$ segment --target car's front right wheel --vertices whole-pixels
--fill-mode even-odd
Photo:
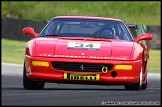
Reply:
[[[36,81],[30,80],[28,77],[27,79],[26,72],[25,64],[24,63],[23,72],[23,85],[25,89],[35,90],[39,90],[44,88],[45,83],[40,81]]]
[[[146,82],[143,84],[142,85],[141,89],[146,89],[147,87],[148,81],[146,76]]]

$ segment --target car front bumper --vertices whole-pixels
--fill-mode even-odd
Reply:
[[[63,58],[57,58],[39,57],[33,57],[25,55],[25,66],[28,79],[29,78],[32,80],[48,82],[57,82],[55,83],[64,82],[70,82],[81,83],[79,82],[86,83],[95,83],[114,84],[129,84],[136,83],[139,81],[139,77],[141,69],[142,61],[140,60],[135,61],[121,60],[100,60],[94,59],[96,60],[85,59],[81,59]],[[56,69],[52,66],[52,63],[53,61],[58,62],[67,62],[82,63],[82,62],[86,63],[101,64],[99,63],[106,64],[113,64],[113,68],[107,72],[106,73],[100,72],[90,72],[84,71],[80,72],[60,70]],[[132,69],[130,70],[116,70],[114,66],[118,64],[123,64],[128,65],[126,64],[132,65]],[[45,61],[49,63],[49,66],[36,66],[32,64],[32,61]],[[94,77],[98,79],[93,79],[93,77],[90,75],[96,75],[98,76]],[[73,75],[71,77],[67,78],[67,74],[69,75]],[[83,74],[84,76],[84,77],[82,76]]]

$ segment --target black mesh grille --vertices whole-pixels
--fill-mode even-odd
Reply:
[[[60,70],[70,71],[83,72],[81,71],[88,72],[102,72],[103,67],[107,67],[109,71],[113,68],[113,64],[97,64],[83,63],[75,63],[71,62],[73,63],[69,62],[52,62],[53,69],[54,68]]]

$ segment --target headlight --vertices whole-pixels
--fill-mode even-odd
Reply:
[[[44,66],[48,67],[49,65],[49,63],[44,61],[32,61],[32,65],[35,66]]]
[[[115,70],[131,70],[132,69],[132,65],[116,65],[115,68]]]

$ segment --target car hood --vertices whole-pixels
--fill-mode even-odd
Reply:
[[[102,59],[121,59],[125,60],[130,58],[131,53],[133,45],[133,42],[131,42],[120,40],[114,40],[95,38],[68,38],[63,37],[57,38],[48,37],[44,38],[44,37],[42,38],[37,38],[36,41],[36,56],[56,57],[69,58],[79,58]]]

